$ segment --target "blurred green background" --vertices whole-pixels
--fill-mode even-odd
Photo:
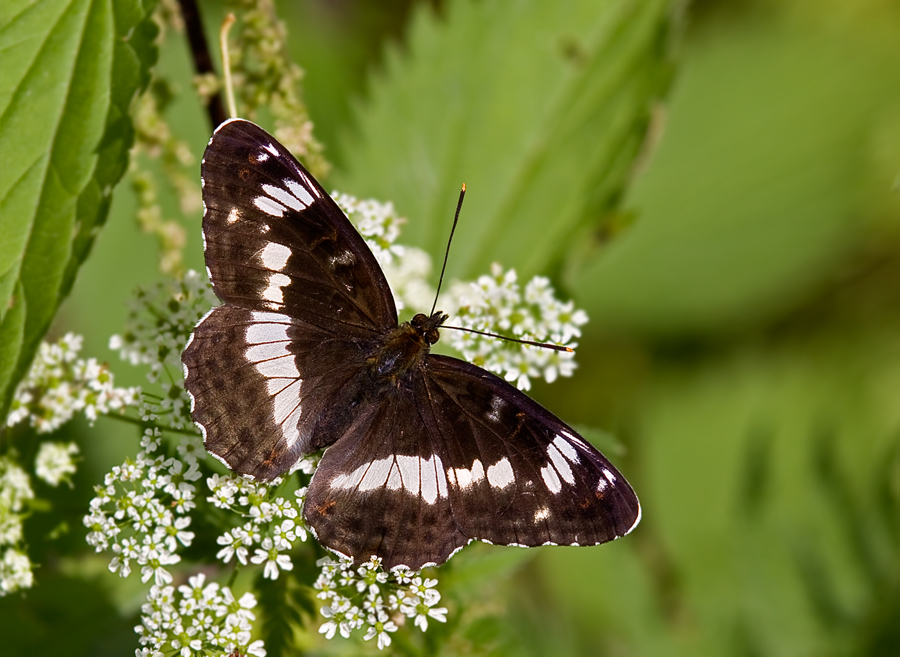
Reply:
[[[600,548],[517,551],[470,547],[444,579],[452,626],[437,645],[394,643],[399,652],[431,654],[634,655],[900,655],[900,6],[887,0],[707,0],[656,12],[672,18],[652,40],[660,49],[652,67],[601,59],[588,61],[602,78],[614,64],[622,75],[595,93],[604,98],[630,80],[643,80],[646,116],[618,134],[612,128],[624,113],[614,102],[594,115],[562,100],[558,123],[520,119],[523,110],[557,89],[549,71],[516,70],[515,62],[536,44],[518,43],[532,19],[491,12],[491,2],[466,14],[468,3],[278,2],[289,28],[292,57],[305,69],[304,95],[333,170],[325,188],[389,200],[410,220],[401,240],[439,253],[460,181],[470,189],[450,263],[453,275],[473,277],[495,259],[528,275],[545,272],[590,315],[574,378],[535,388],[534,397],[596,441],[630,480],[644,504],[643,522],[630,537]],[[31,541],[42,564],[37,587],[18,600],[0,599],[0,626],[70,632],[62,645],[49,638],[35,654],[121,654],[137,645],[132,631],[143,588],[112,577],[83,547],[80,526],[57,541]],[[133,224],[134,199],[122,184],[107,222],[54,326],[85,334],[85,354],[109,360],[120,384],[142,384],[143,373],[121,363],[107,349],[108,336],[121,330],[131,290],[158,279],[155,246]],[[79,500],[57,496],[76,519],[103,473],[136,448],[119,425],[101,420],[93,430],[77,424],[68,430],[85,452]],[[211,130],[191,93],[183,93],[166,113],[174,129],[199,158]],[[160,53],[159,70],[187,90],[191,74],[185,43],[171,35]],[[447,74],[461,63],[479,67],[494,42],[497,48],[480,66],[498,69],[495,83]],[[186,219],[188,266],[202,268],[198,217]],[[564,32],[560,47],[580,66],[580,34]],[[597,144],[565,129],[582,118],[597,129]],[[587,163],[594,148],[623,154],[621,162]],[[314,650],[355,653],[362,647],[337,641]],[[222,9],[206,3],[210,36]],[[594,196],[573,206],[570,199],[587,188]],[[30,536],[50,531],[35,521]],[[459,87],[440,87],[444,74]],[[586,169],[592,177],[572,187]]]

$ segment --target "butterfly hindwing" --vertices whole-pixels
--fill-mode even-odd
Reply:
[[[339,328],[347,334],[366,335],[396,327],[397,316],[391,291],[372,252],[329,195],[286,149],[258,126],[243,120],[232,120],[220,125],[207,147],[201,168],[204,206],[203,234],[206,263],[216,295],[226,303],[254,310],[280,312],[330,330]]]
[[[633,491],[621,474],[597,451],[568,426],[507,383],[477,367],[453,358],[432,355],[402,386],[360,409],[357,422],[325,453],[309,488],[304,516],[324,545],[360,560],[380,555],[386,568],[404,565],[414,569],[442,562],[473,539],[504,545],[595,545],[629,533],[640,518],[640,508]]]
[[[310,484],[304,506],[304,516],[320,543],[357,561],[365,561],[371,556],[380,556],[385,569],[404,564],[415,571],[425,565],[443,562],[469,539],[458,530],[448,495],[444,466],[416,402],[417,398],[407,390],[395,388],[357,410],[356,421],[324,454]]]
[[[571,545],[594,545],[612,540],[630,532],[640,519],[640,505],[629,483],[602,454],[553,414],[500,378],[469,363],[445,356],[430,355],[425,362],[428,408],[441,435],[439,441],[444,447],[451,504],[461,531],[470,538],[498,544],[532,546],[548,544]]]
[[[317,427],[348,383],[354,380],[363,364],[369,343],[359,340],[353,341],[278,313],[264,312],[224,305],[213,310],[198,324],[182,356],[185,367],[185,385],[193,401],[192,417],[203,431],[206,448],[235,471],[268,480],[286,471],[303,456],[327,445]]]

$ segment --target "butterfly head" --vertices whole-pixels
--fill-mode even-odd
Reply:
[[[431,346],[440,339],[439,328],[449,317],[440,311],[429,316],[420,313],[390,332],[372,355],[369,361],[376,377],[394,379],[404,376],[421,364],[429,352]]]
[[[423,338],[428,345],[432,345],[438,342],[440,338],[439,327],[447,321],[448,315],[438,310],[430,316],[420,313],[415,315],[410,322],[411,327]]]

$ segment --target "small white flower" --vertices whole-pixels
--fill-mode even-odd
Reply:
[[[526,284],[524,294],[520,291],[515,270],[504,271],[495,263],[489,276],[482,276],[472,284],[454,283],[450,286],[448,309],[452,317],[448,324],[539,342],[548,342],[574,348],[573,338],[581,336],[580,328],[588,319],[584,311],[574,309],[574,302],[561,302],[556,299],[549,279],[537,276]],[[550,383],[560,376],[570,376],[575,368],[573,352],[538,348],[494,338],[488,338],[461,331],[449,330],[449,343],[464,355],[465,359],[501,376],[523,390],[529,389],[533,378],[542,377]]]
[[[4,549],[0,561],[0,597],[13,593],[23,589],[31,588],[33,584],[32,564],[28,556],[12,547]]]
[[[397,631],[398,628],[394,622],[390,620],[388,614],[382,610],[378,610],[377,614],[373,615],[367,620],[369,627],[363,638],[367,641],[377,636],[377,646],[381,650],[390,645],[391,641],[389,633]]]
[[[270,538],[264,538],[260,548],[255,549],[255,555],[251,558],[251,562],[258,565],[265,562],[263,577],[274,580],[278,578],[279,570],[293,570],[293,565],[288,555],[280,554]]]
[[[292,546],[292,542],[297,538],[294,530],[295,526],[295,522],[289,518],[284,520],[281,524],[274,527],[274,534],[273,538],[276,549],[281,550],[290,550]]]

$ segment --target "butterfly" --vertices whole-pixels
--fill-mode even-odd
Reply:
[[[625,535],[639,523],[641,509],[633,489],[611,463],[572,428],[504,380],[466,361],[429,352],[447,315],[438,312],[400,324],[389,284],[370,249],[331,197],[282,145],[264,130],[247,120],[233,119],[220,125],[210,140],[201,165],[204,257],[212,287],[222,303],[196,324],[182,357],[193,419],[201,431],[207,450],[233,471],[267,481],[286,473],[305,456],[325,449],[308,489],[302,515],[320,544],[359,563],[377,555],[387,570],[403,565],[413,570],[442,563],[473,540],[506,545],[595,545]]]

